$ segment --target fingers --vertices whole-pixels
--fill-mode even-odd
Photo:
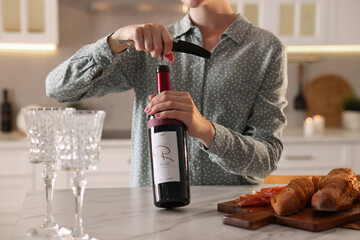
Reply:
[[[134,41],[134,45],[137,51],[142,51],[146,50],[145,45],[145,43],[143,29],[139,28],[136,28],[135,31],[135,35],[131,38],[133,39],[130,39]]]
[[[188,92],[184,92],[174,91],[170,90],[172,91],[166,91],[162,92],[159,94],[155,95],[151,95],[148,97],[150,101],[150,102],[148,105],[148,107],[152,107],[158,104],[171,101],[174,102],[180,102],[188,104],[192,104],[192,100],[190,95]]]
[[[184,123],[185,123],[191,118],[191,114],[190,113],[178,110],[169,110],[171,111],[167,111],[156,113],[155,116],[156,118],[161,120],[166,119],[176,119]]]
[[[154,115],[156,113],[164,111],[173,110],[177,110],[187,112],[192,112],[193,108],[193,103],[190,95],[186,92],[169,91],[165,91],[157,95],[150,95],[149,98],[150,102],[144,111],[148,114],[150,115]]]
[[[155,32],[152,33],[152,39],[154,48],[150,52],[152,57],[154,58],[158,58],[162,52],[163,50],[163,43],[162,39],[161,32],[158,31],[161,29],[156,29]]]
[[[164,57],[167,61],[172,62],[174,62],[174,56],[172,52],[169,54],[164,55]]]
[[[164,91],[157,95],[149,95],[149,100],[151,101],[145,109],[145,112],[150,115],[155,115],[156,118],[160,120],[169,119],[177,119],[185,124],[189,134],[189,136],[197,138],[201,140],[204,145],[208,148],[212,145],[215,134],[215,130],[213,124],[209,121],[204,118],[197,109],[189,93],[185,92],[169,91]]]
[[[167,90],[169,91],[164,91],[159,94],[155,95],[158,96],[163,96],[161,95],[169,96],[173,95],[182,96],[191,97],[189,93],[187,92],[179,91],[171,90]]]
[[[170,54],[173,46],[173,42],[172,38],[170,34],[167,30],[166,28],[163,28],[161,32],[161,34],[163,41],[163,53],[166,55]]]
[[[153,42],[153,34],[150,27],[146,25],[145,25],[142,31],[143,31],[144,48],[145,49],[136,49],[139,51],[145,50],[146,51],[153,51],[154,47]],[[142,29],[141,27],[140,29]]]
[[[153,58],[157,58],[164,53],[166,59],[169,61],[173,61],[173,55],[170,56],[173,43],[172,37],[165,27],[164,25],[152,23],[147,24],[137,25],[130,26],[128,39],[134,41],[134,44],[137,51],[145,51],[149,52]]]
[[[152,94],[148,96],[148,99],[151,101],[156,95],[157,94]]]
[[[151,107],[147,107],[147,109],[145,109],[145,112],[150,115],[153,115],[160,112],[170,111],[174,111],[187,112],[191,112],[192,108],[189,105],[181,103],[174,101],[167,101],[169,102],[161,103],[157,104]]]

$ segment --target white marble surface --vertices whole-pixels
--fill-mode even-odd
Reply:
[[[212,186],[192,186],[191,191],[192,202],[188,206],[172,210],[160,209],[153,205],[152,188],[122,188],[86,189],[84,204],[84,221],[85,231],[95,237],[106,240],[119,239],[234,239],[280,240],[285,239],[295,240],[299,239],[338,240],[357,239],[360,235],[359,231],[340,228],[335,228],[317,233],[271,224],[253,231],[222,224],[223,213],[217,211],[217,203],[231,200],[243,194],[265,186],[238,186],[234,187]],[[28,193],[14,230],[12,240],[29,239],[25,235],[26,230],[41,223],[45,209],[44,193],[40,191]],[[74,212],[74,200],[71,190],[56,190],[54,197],[54,206],[55,220],[60,224],[69,228],[72,227]]]

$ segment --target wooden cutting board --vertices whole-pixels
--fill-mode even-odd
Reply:
[[[235,226],[247,229],[254,230],[268,224],[273,223],[315,232],[339,226],[355,229],[359,229],[360,217],[360,203],[354,204],[350,210],[334,213],[313,211],[311,207],[308,207],[298,212],[298,213],[287,216],[280,216],[275,213],[271,207],[261,207],[243,208],[236,206],[236,201],[230,201],[228,202],[218,203],[218,211],[232,214],[223,216],[223,223],[229,225]]]

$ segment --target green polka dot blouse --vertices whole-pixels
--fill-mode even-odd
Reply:
[[[189,92],[196,106],[203,116],[212,122],[216,131],[214,141],[210,149],[206,149],[198,139],[188,138],[190,180],[192,185],[227,185],[260,184],[263,178],[275,170],[283,148],[281,137],[286,120],[283,110],[287,103],[285,96],[287,85],[287,71],[286,48],[272,33],[254,26],[239,15],[220,37],[220,41],[212,51],[212,56],[209,60],[183,53],[174,53],[175,62],[167,63],[170,69],[172,90]],[[162,63],[161,59],[153,59],[148,52],[137,52],[133,46],[120,53],[112,53],[107,43],[107,36],[94,43],[83,47],[72,56],[49,73],[46,80],[47,95],[61,102],[73,102],[92,97],[101,97],[109,93],[117,93],[133,88],[135,92],[132,127],[132,156],[130,180],[130,186],[150,186],[152,182],[146,121],[147,117],[144,109],[148,103],[148,95],[156,93],[156,77],[155,68]],[[192,24],[187,14],[182,20],[168,27],[168,30],[175,40],[179,39],[203,46],[203,41],[200,30]],[[102,68],[102,73],[93,79],[94,72]],[[119,161],[125,160],[119,156]]]

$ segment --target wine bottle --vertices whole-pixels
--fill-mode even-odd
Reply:
[[[154,202],[155,206],[163,208],[171,208],[185,206],[190,203],[190,191],[188,162],[187,145],[187,131],[185,126],[182,122],[175,119],[171,119],[159,120],[152,115],[148,117],[147,126],[148,130],[150,153],[152,172]],[[168,90],[171,90],[169,68],[165,65],[161,65],[156,68],[157,78],[157,87],[158,93]]]
[[[7,89],[4,89],[3,94],[3,100],[1,104],[1,131],[4,132],[10,132],[12,129],[12,120],[11,113],[12,115],[11,109],[11,105],[8,99],[8,93]]]

